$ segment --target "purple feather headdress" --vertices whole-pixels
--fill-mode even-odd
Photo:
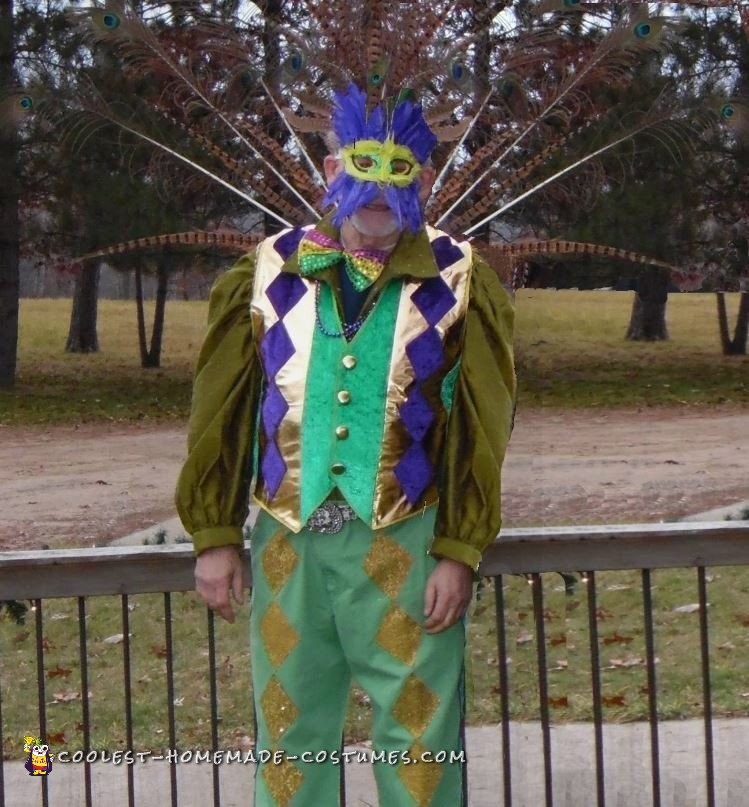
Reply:
[[[437,141],[436,137],[424,119],[421,106],[409,100],[402,101],[395,106],[390,119],[382,105],[377,106],[371,113],[367,114],[367,94],[352,83],[345,93],[341,92],[335,94],[335,108],[332,118],[332,128],[343,147],[361,140],[373,139],[383,142],[389,137],[397,144],[408,147],[421,164],[427,161]],[[374,201],[381,189],[377,182],[361,181],[343,171],[331,184],[323,201],[324,207],[337,206],[331,222],[339,228],[343,221],[351,216],[361,207]],[[401,229],[406,226],[416,234],[424,224],[419,195],[419,182],[414,182],[406,187],[384,186],[381,190]]]

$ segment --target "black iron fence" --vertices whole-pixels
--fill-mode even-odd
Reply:
[[[669,801],[664,801],[658,678],[657,631],[653,616],[653,570],[692,568],[698,600],[693,606],[698,618],[702,737],[701,760],[691,760],[703,770],[701,795],[693,803],[713,807],[749,805],[749,795],[726,801],[717,791],[711,677],[719,667],[712,658],[708,602],[708,567],[749,566],[749,522],[725,522],[524,529],[507,530],[487,552],[481,572],[492,579],[495,599],[500,743],[494,766],[496,789],[468,801],[472,805],[606,807],[624,803],[610,789],[606,750],[605,698],[602,693],[599,574],[617,569],[639,574],[647,699],[647,742],[637,748],[649,768],[649,790],[626,798],[629,807],[640,804],[658,806],[678,803],[669,789]],[[176,749],[180,740],[175,709],[175,632],[174,595],[193,588],[193,561],[189,545],[0,553],[0,601],[18,600],[33,603],[26,627],[35,644],[35,662],[27,673],[12,668],[0,655],[0,737],[7,741],[28,730],[8,708],[11,694],[23,689],[30,714],[38,718],[39,736],[48,738],[49,677],[62,671],[49,668],[46,612],[51,601],[64,597],[75,603],[80,688],[72,697],[80,706],[80,779],[76,796],[65,795],[54,777],[43,777],[37,792],[41,805],[78,804],[177,805],[234,803],[222,796],[222,766],[210,764],[209,797],[196,797],[192,780],[179,775],[180,760],[175,751],[165,755],[162,761],[168,774],[139,787],[137,765],[122,764],[119,794],[100,797],[95,781],[100,775],[101,745],[92,732],[89,683],[91,643],[87,626],[91,598],[118,596],[118,644],[122,644],[122,678],[108,683],[118,690],[124,682],[122,761],[139,757],[134,735],[133,654],[131,643],[131,613],[138,594],[160,594],[163,625],[158,653],[165,661],[163,692],[166,705],[165,723],[160,730],[169,749]],[[555,757],[549,676],[546,596],[550,583],[546,572],[575,573],[587,611],[587,640],[593,740],[589,766],[595,773],[584,797],[557,786],[560,773]],[[512,702],[513,681],[506,586],[508,576],[524,575],[530,584],[535,670],[542,764],[532,797],[527,777],[519,777],[515,757],[521,753]],[[205,761],[220,753],[220,663],[213,614],[205,616],[205,662],[196,654],[194,675],[207,678],[210,748],[201,752]],[[0,807],[34,806],[29,789],[18,790],[19,759],[5,760],[0,753]],[[251,766],[245,766],[241,787],[247,799],[251,788]],[[345,800],[346,784],[342,765],[342,804]],[[469,743],[468,781],[473,776]],[[6,617],[0,631],[11,623]]]

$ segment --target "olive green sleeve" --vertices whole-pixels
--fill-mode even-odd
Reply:
[[[209,306],[208,331],[199,355],[194,382],[188,441],[188,456],[178,480],[176,494],[177,510],[184,526],[193,537],[194,548],[197,554],[206,549],[229,544],[242,545],[242,527],[248,514],[252,442],[260,383],[260,366],[253,340],[250,307],[255,262],[254,255],[248,253],[216,281],[211,293]]]
[[[482,260],[474,258],[462,357],[448,422],[440,497],[431,554],[460,561],[476,570],[486,547],[493,542],[501,525],[501,468],[512,428],[516,386],[512,345],[514,321],[514,304],[495,272]]]

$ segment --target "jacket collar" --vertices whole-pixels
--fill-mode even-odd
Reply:
[[[393,278],[407,275],[416,279],[423,280],[440,275],[426,230],[424,226],[416,235],[407,230],[403,231],[376,285],[380,286],[385,282]],[[331,222],[332,212],[326,215],[314,225],[318,231],[337,240],[341,237],[339,231]],[[281,271],[299,275],[298,251],[296,249],[283,264]],[[326,275],[327,271],[320,274]]]

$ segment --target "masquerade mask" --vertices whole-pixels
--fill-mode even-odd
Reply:
[[[422,167],[408,147],[396,144],[389,138],[382,142],[371,139],[358,141],[341,149],[345,172],[357,180],[392,185],[400,189],[409,186],[418,176]]]
[[[346,92],[335,94],[335,108],[331,123],[341,145],[344,169],[331,183],[324,199],[324,205],[337,207],[331,220],[336,227],[363,207],[371,203],[382,193],[400,228],[407,226],[415,234],[424,225],[419,196],[419,185],[416,181],[438,140],[424,119],[420,105],[408,99],[399,101],[390,109],[386,103],[367,111],[367,94],[352,84]]]

